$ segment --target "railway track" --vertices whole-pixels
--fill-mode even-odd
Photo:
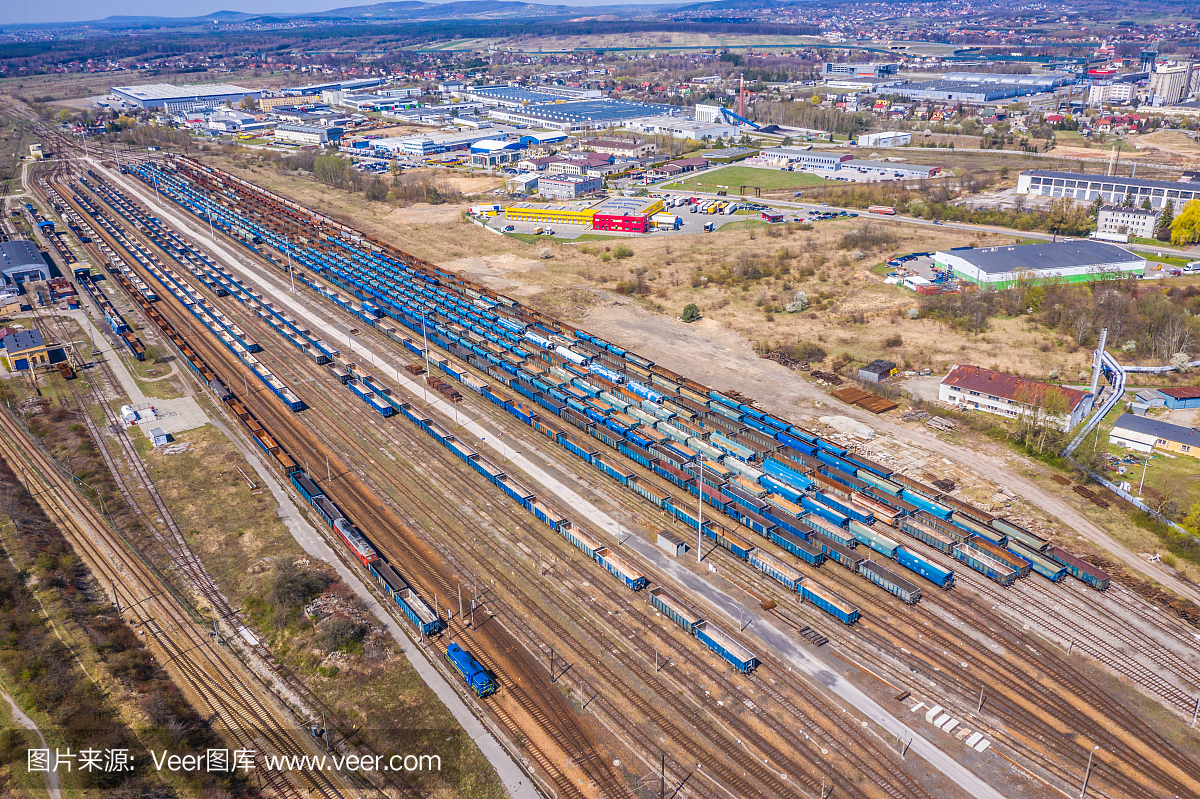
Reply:
[[[365,454],[364,452],[363,454]],[[232,307],[232,306],[231,305],[231,307]],[[322,376],[323,378],[323,375]],[[485,665],[486,665],[486,664],[485,663]]]
[[[118,466],[102,443],[104,439],[86,410],[83,417],[98,444],[127,502],[145,521],[163,552],[166,563],[188,583],[191,589],[204,598],[214,616],[226,625],[226,635],[234,635],[243,625],[238,614],[210,578],[184,538],[167,506],[159,494],[121,420],[101,393],[98,382],[90,386],[92,403],[100,406],[129,468],[152,503],[155,512],[149,512],[135,499]],[[264,682],[257,671],[259,666],[264,667],[293,694],[324,718],[331,729],[338,730],[344,742],[354,734],[354,726],[345,721],[309,689],[295,674],[278,662],[261,641],[245,643],[258,663],[248,666],[263,692],[275,694],[279,691]],[[390,787],[376,784],[372,781],[386,778],[356,774],[355,778],[364,787],[377,789],[392,787],[412,796],[412,788],[399,779],[397,772],[389,772]],[[113,387],[119,384],[109,365],[101,360],[98,368]],[[357,741],[351,749],[361,755],[375,757],[379,752]],[[73,384],[72,390],[79,406],[84,410],[87,405]],[[39,324],[46,326],[46,321],[39,315]]]
[[[229,739],[242,749],[256,750],[257,773],[279,796],[300,798],[300,787],[330,799],[339,799],[342,795],[323,773],[306,771],[284,772],[267,768],[261,749],[265,745],[278,755],[306,754],[303,748],[283,729],[283,725],[246,686],[238,668],[231,663],[229,655],[211,644],[206,634],[197,627],[188,609],[181,606],[156,572],[137,554],[129,552],[126,543],[78,493],[72,482],[8,412],[0,412],[0,454],[97,576],[120,588],[128,602],[125,610],[135,621],[133,626],[145,626],[165,658],[168,670],[176,672],[180,681],[189,687],[193,700],[203,703]]]
[[[902,794],[896,793],[892,794],[895,795],[900,795]],[[328,427],[328,425],[322,425],[322,427]],[[911,791],[909,795],[914,795]],[[438,449],[440,449],[439,447]],[[814,787],[816,787],[815,785]],[[910,787],[911,789],[911,786]]]

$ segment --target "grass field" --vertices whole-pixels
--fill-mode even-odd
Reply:
[[[706,191],[711,192],[720,189],[736,193],[741,185],[757,186],[764,190],[795,189],[833,183],[813,174],[739,166],[731,166],[706,172],[665,185],[666,189]]]

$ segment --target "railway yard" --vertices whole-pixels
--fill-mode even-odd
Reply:
[[[76,272],[90,308],[134,358],[147,349],[117,305],[144,318],[143,336],[177,354],[194,384],[259,450],[346,561],[362,573],[548,797],[889,797],[1200,797],[1200,732],[1190,727],[1200,694],[1200,629],[1148,602],[1071,552],[1071,537],[1048,539],[889,466],[888,454],[839,443],[752,401],[753,386],[721,392],[557,320],[196,160],[174,157],[117,164],[81,158],[48,163],[34,174],[29,212],[60,219],[68,228],[50,249],[66,274],[84,253],[109,279]],[[124,586],[182,679],[234,737],[253,727],[268,751],[297,752],[307,747],[228,650],[212,646],[188,600],[161,589],[166,576],[121,555],[121,540],[12,418],[1,413],[0,450],[103,577]],[[148,518],[189,598],[235,633],[237,615],[205,573],[147,478],[127,498]],[[270,774],[267,790],[279,795],[416,795],[401,779],[303,772]],[[140,462],[129,435],[99,395],[109,421],[127,462]],[[288,677],[288,690],[319,706],[299,679]],[[387,752],[387,742],[359,738],[363,753]],[[265,647],[245,655],[280,672]]]

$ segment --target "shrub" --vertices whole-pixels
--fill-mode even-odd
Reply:
[[[366,624],[341,616],[325,620],[317,627],[317,643],[324,651],[329,652],[344,650],[360,642],[369,630]]]
[[[903,341],[901,335],[893,335],[883,340],[883,346],[886,348],[898,348],[903,345]]]
[[[550,247],[546,247],[539,250],[538,257],[542,259],[549,259],[553,257],[553,253]]]
[[[626,259],[632,257],[634,253],[627,245],[621,244],[614,246],[612,256],[618,259]]]
[[[878,247],[883,247],[896,243],[896,236],[889,230],[881,228],[874,228],[868,223],[859,228],[844,234],[839,244],[839,250],[863,250]]]
[[[681,316],[681,320],[686,323],[691,323],[701,318],[700,308],[694,303],[689,303],[683,310]]]
[[[785,306],[785,310],[790,313],[794,313],[806,310],[809,304],[807,293],[803,291],[796,291],[792,300]]]
[[[789,344],[783,345],[778,349],[786,356],[795,360],[815,362],[819,362],[824,361],[827,356],[826,351],[818,343],[801,341],[795,344]]]

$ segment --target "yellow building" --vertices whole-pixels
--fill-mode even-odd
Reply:
[[[553,224],[568,224],[591,225],[597,212],[596,208],[581,204],[554,204],[546,205],[527,203],[520,203],[508,207],[505,211],[505,218],[509,221],[531,222]]]
[[[50,346],[45,343],[39,331],[35,330],[13,332],[0,340],[0,345],[4,350],[5,357],[11,370],[16,371],[28,369],[32,366],[44,365],[50,362]]]

